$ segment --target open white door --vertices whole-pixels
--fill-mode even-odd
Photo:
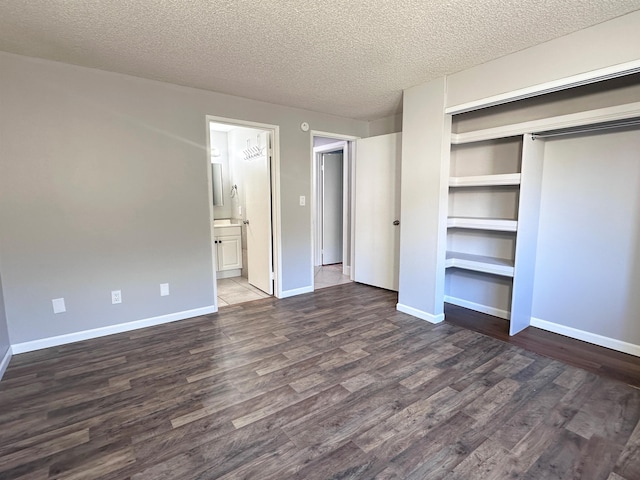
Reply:
[[[271,296],[273,292],[272,265],[272,226],[271,203],[270,146],[269,132],[261,132],[259,136],[259,145],[266,147],[264,150],[265,154],[251,159],[243,163],[243,172],[245,187],[245,216],[247,239],[248,282]]]
[[[354,270],[354,281],[396,291],[398,290],[399,267],[400,173],[401,143],[401,133],[396,133],[357,140],[355,163],[355,200],[354,213],[355,217],[353,266]]]
[[[322,265],[328,265],[343,262],[343,152],[338,153],[326,153],[322,155],[322,226]]]

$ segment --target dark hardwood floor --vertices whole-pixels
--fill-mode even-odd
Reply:
[[[514,336],[510,337],[508,333],[509,325],[507,320],[480,313],[461,307],[445,303],[446,322],[475,331],[543,355],[553,358],[597,374],[622,381],[636,387],[640,388],[640,358],[634,356],[567,337],[533,327],[528,328]]]
[[[448,322],[434,325],[395,311],[396,294],[360,284],[346,284],[283,300],[270,298],[224,308],[217,314],[15,356],[0,384],[0,479],[211,479],[215,478],[298,479],[378,478],[383,479],[570,479],[635,480],[640,478],[640,391],[624,382],[637,385],[637,376],[619,373],[628,369],[636,371],[640,362],[627,359],[610,363],[586,348],[583,363],[591,356],[590,371],[550,358],[560,348],[568,357],[575,353],[560,338],[545,343],[546,336],[533,331],[530,340],[498,340]],[[454,322],[472,322],[470,312],[448,307],[448,319]],[[528,348],[541,348],[540,355]]]

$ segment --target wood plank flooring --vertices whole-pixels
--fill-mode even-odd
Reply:
[[[446,322],[436,326],[395,311],[396,294],[360,284],[346,284],[283,300],[270,298],[225,308],[221,313],[15,356],[0,384],[0,479],[371,479],[572,479],[635,480],[640,479],[640,389]]]
[[[446,322],[475,331],[526,349],[592,372],[622,381],[636,387],[640,387],[640,358],[634,356],[567,337],[533,327],[529,327],[523,331],[512,337],[508,335],[509,325],[507,320],[473,311],[465,308],[450,304],[445,304]]]

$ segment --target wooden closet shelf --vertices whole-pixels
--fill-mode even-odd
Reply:
[[[490,175],[468,176],[450,177],[449,182],[449,187],[466,187],[489,186],[521,185],[521,173],[514,173],[512,174],[498,174]]]
[[[514,277],[514,262],[511,260],[467,253],[447,251],[446,258],[445,267],[448,268],[452,267],[492,274],[509,277]]]
[[[516,220],[512,220],[488,218],[454,217],[448,217],[447,224],[448,228],[457,228],[474,229],[498,231],[516,232],[518,223]]]

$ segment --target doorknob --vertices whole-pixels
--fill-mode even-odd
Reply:
[[[249,224],[249,220],[245,220],[244,219],[243,224],[248,225]]]
[[[394,222],[393,220],[393,225],[396,226],[397,226],[401,223],[400,222],[399,220],[395,220]]]

